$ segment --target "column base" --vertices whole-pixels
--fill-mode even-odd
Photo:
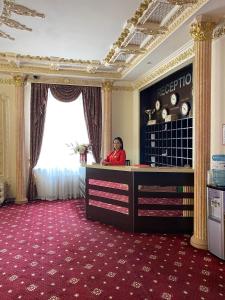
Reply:
[[[195,237],[193,236],[195,235],[193,235],[190,240],[190,244],[194,247],[198,249],[207,250],[208,250],[208,244],[207,240],[202,240]]]
[[[22,199],[17,199],[15,200],[15,204],[21,205],[19,204],[24,204],[28,203],[28,199],[26,198]]]

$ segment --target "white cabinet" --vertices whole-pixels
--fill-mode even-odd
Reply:
[[[224,229],[225,215],[225,188],[219,188],[211,186],[208,186],[207,191],[207,218],[208,240],[208,250],[215,255],[222,259],[225,259],[225,233]]]

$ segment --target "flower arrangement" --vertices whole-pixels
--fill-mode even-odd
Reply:
[[[77,154],[77,153],[81,154],[85,154],[91,151],[91,145],[87,144],[79,144],[76,142],[75,144],[71,143],[70,144],[66,144],[70,149],[70,151],[71,149],[73,153],[71,154]]]

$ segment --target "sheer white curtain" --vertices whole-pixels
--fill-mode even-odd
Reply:
[[[75,198],[79,197],[79,154],[71,155],[71,150],[65,145],[69,143],[74,142],[89,144],[89,141],[84,116],[82,99],[81,95],[77,100],[70,102],[62,102],[55,99],[49,91],[43,140],[40,157],[37,165],[34,169],[34,174],[36,179],[38,198],[49,200]]]

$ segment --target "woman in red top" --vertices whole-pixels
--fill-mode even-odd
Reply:
[[[114,150],[108,155],[107,155],[106,159],[103,160],[102,164],[105,165],[125,165],[126,158],[126,154],[124,150],[123,149],[123,143],[122,138],[118,137],[115,137],[113,141],[113,146]]]

